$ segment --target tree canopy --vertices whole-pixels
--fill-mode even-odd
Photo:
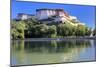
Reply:
[[[40,21],[35,20],[37,19],[32,18],[27,20],[22,21],[20,20],[21,21],[12,20],[11,23],[11,38],[13,39],[17,39],[32,38],[42,38],[40,37],[48,38],[52,38],[62,36],[60,37],[75,36],[90,36],[91,32],[91,29],[88,27],[84,25],[82,25],[74,26],[67,22],[63,23],[55,24],[41,24]],[[94,37],[95,35],[95,28],[93,32]],[[75,22],[77,21],[74,22],[74,19],[73,22],[73,23],[77,23],[80,21]]]

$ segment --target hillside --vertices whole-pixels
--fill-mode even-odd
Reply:
[[[13,39],[17,39],[32,38],[55,38],[60,37],[75,36],[90,36],[91,32],[91,29],[89,28],[85,25],[81,25],[80,26],[79,22],[77,22],[69,20],[63,23],[56,24],[52,24],[53,22],[50,24],[46,24],[42,23],[36,19],[34,18],[30,18],[32,19],[22,20],[18,21],[14,20],[11,21],[11,38]],[[79,25],[75,25],[75,24],[79,24]],[[95,33],[94,34],[95,36]]]

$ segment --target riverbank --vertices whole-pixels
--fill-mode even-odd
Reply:
[[[91,37],[87,36],[83,37],[69,37],[57,38],[31,38],[19,39],[10,39],[13,40],[19,40],[32,41],[46,41],[55,40],[59,40],[57,41],[62,40],[75,39],[94,39],[95,41],[96,37],[95,36]]]

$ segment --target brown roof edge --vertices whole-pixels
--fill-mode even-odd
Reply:
[[[47,8],[43,8],[41,9],[36,9],[36,11],[45,10],[54,10],[63,11],[65,10],[61,8],[57,9],[53,9]]]

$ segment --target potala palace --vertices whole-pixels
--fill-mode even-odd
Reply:
[[[62,9],[46,9],[42,8],[44,9],[36,9],[36,14],[35,15],[20,13],[18,14],[17,19],[22,20],[26,20],[33,17],[35,18],[42,23],[53,23],[51,22],[56,23],[63,23],[67,22],[75,26],[80,25],[86,25],[84,23],[80,23],[78,19],[76,18],[78,17],[72,16],[71,16],[66,12]],[[79,23],[73,23],[70,21],[74,21],[73,20],[77,22]]]

